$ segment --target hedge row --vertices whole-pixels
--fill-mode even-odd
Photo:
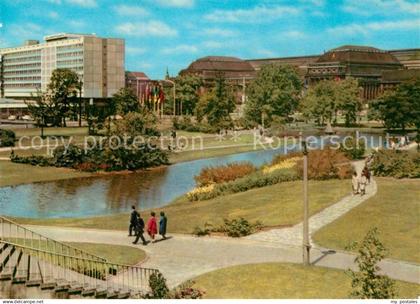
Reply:
[[[43,166],[50,166],[71,168],[91,172],[100,170],[107,171],[134,170],[157,166],[169,163],[168,158],[166,153],[160,149],[144,144],[135,149],[130,149],[122,147],[117,149],[97,149],[85,150],[75,145],[70,145],[67,148],[59,147],[54,150],[53,157],[36,156],[22,157],[17,156],[12,153],[11,158],[11,162]]]

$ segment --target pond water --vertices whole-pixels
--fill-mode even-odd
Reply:
[[[213,158],[180,163],[166,167],[140,172],[128,174],[119,174],[96,177],[79,178],[21,185],[0,188],[0,213],[9,216],[36,218],[83,217],[121,213],[130,210],[131,205],[135,205],[140,209],[146,209],[165,206],[176,198],[193,189],[195,185],[194,178],[204,167],[226,164],[231,162],[248,161],[258,166],[271,161],[274,155],[286,153],[283,148],[249,152]],[[315,146],[320,144],[316,141]]]

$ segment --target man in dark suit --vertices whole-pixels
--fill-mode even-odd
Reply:
[[[132,211],[130,215],[129,235],[130,236],[134,235],[133,234],[132,235],[133,229],[135,233],[136,231],[135,230],[138,224],[139,213],[137,211],[135,206],[133,204],[132,209]]]
[[[136,238],[133,244],[137,244],[138,240],[141,238],[143,245],[147,245],[147,243],[143,235],[144,231],[144,229],[145,225],[143,220],[140,215],[141,214],[138,214],[138,218],[137,225],[135,229],[136,234]]]

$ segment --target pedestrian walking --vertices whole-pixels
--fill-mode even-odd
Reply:
[[[357,173],[358,172],[354,171],[352,177],[352,186],[353,194],[355,195],[359,193],[359,183]]]
[[[155,236],[157,233],[157,223],[155,215],[155,212],[151,212],[151,216],[148,221],[147,226],[147,232],[152,240],[154,241],[155,237]]]
[[[143,234],[144,232],[144,228],[145,226],[144,221],[141,217],[139,213],[138,216],[138,220],[137,225],[135,230],[136,232],[136,238],[133,244],[137,244],[138,240],[141,238],[143,245],[147,245],[147,243],[145,239]]]
[[[367,179],[365,175],[363,174],[362,173],[359,179],[359,185],[360,193],[362,196],[366,193],[366,189]]]
[[[164,212],[160,212],[159,230],[159,234],[161,235],[163,239],[166,239],[167,220],[167,217],[166,217]]]
[[[367,184],[370,184],[371,176],[370,172],[367,166],[365,166],[362,172],[362,176],[363,174],[366,178],[367,182]]]
[[[134,205],[130,208],[132,208],[132,211],[130,215],[129,234],[128,236],[133,236],[133,229],[135,233],[135,229],[138,223],[139,213],[137,211],[135,206]]]

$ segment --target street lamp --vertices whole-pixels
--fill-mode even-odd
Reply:
[[[165,79],[161,81],[165,81],[171,83],[173,86],[173,116],[177,115],[176,114],[176,83],[173,81],[168,79]]]
[[[90,117],[91,115],[91,109],[93,105],[93,98],[90,98],[89,101],[89,106],[87,112],[88,129],[88,135],[91,135],[91,128],[92,122]]]
[[[311,246],[309,240],[309,233],[308,198],[308,156],[307,143],[305,138],[302,139],[303,165],[303,196],[304,194],[303,203],[303,265],[310,265],[310,250]]]

